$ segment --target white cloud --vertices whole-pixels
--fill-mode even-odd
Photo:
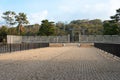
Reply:
[[[5,25],[5,22],[2,17],[2,13],[0,13],[0,26],[3,25]]]
[[[0,22],[2,19],[2,13],[0,13]]]
[[[87,12],[97,13],[100,12],[107,9],[105,9],[106,7],[106,3],[88,3],[90,2],[87,3],[86,1],[76,0],[71,0],[71,2],[70,0],[68,4],[64,2],[64,4],[61,4],[59,7],[60,10],[64,12],[62,13],[66,12],[65,13],[69,12],[67,13],[71,12],[72,13],[81,12],[85,13],[84,12],[86,13]]]
[[[98,3],[98,4],[96,4],[93,6],[93,8],[96,12],[102,12],[106,10],[107,7],[106,7],[106,4],[105,3]],[[106,8],[105,7],[106,7]]]
[[[46,10],[45,10],[41,12],[33,13],[28,15],[28,18],[30,22],[30,24],[41,23],[42,20],[46,19],[48,15],[48,11]]]
[[[116,9],[120,8],[120,0],[110,0],[109,4],[109,8],[108,11],[109,9],[109,14],[107,15],[114,15],[116,13]]]
[[[81,0],[63,0],[59,6],[58,7],[59,10],[63,13],[73,13],[78,9],[80,5],[79,2]]]
[[[106,1],[102,0],[98,2],[97,1],[91,2],[87,0],[69,0],[67,4],[67,1],[65,4],[65,2],[60,5],[59,8],[62,12],[63,14],[68,13],[74,14],[79,13],[81,16],[81,14],[85,14],[86,16],[87,17],[83,16],[84,18],[89,17],[93,17],[96,18],[94,17],[104,19],[109,19],[109,17],[115,14],[116,10],[116,9],[120,8],[120,3],[119,5],[120,1],[120,0],[110,0]]]
[[[70,6],[69,7],[65,5],[63,5],[59,7],[61,11],[62,10],[64,12],[71,12],[72,10]]]
[[[105,9],[106,5],[107,4],[102,3],[98,3],[93,5],[91,4],[85,4],[83,7],[82,5],[81,12],[86,13],[93,14],[100,13],[106,11],[106,7]]]

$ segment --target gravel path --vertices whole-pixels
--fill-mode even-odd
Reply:
[[[0,54],[0,80],[120,80],[120,62],[113,59],[107,58],[100,54],[101,52],[98,50],[94,48],[88,48],[70,47],[61,47],[55,48],[51,47],[53,48],[44,48],[32,50],[27,51],[15,52],[11,54]]]

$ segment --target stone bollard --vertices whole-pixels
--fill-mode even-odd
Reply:
[[[65,43],[61,44],[65,47]]]
[[[79,43],[78,46],[79,47],[82,45]]]

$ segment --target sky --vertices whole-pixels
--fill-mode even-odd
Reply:
[[[2,13],[6,11],[15,11],[16,13],[23,12],[26,14],[27,14],[28,19],[30,23],[30,24],[41,23],[42,20],[47,19],[51,21],[57,22],[60,21],[65,22],[69,22],[73,20],[84,19],[89,19],[89,20],[93,19],[97,19],[106,20],[110,19],[109,17],[115,14],[116,10],[116,9],[120,8],[120,0],[0,0],[0,15],[1,17],[2,15]],[[1,23],[3,23],[3,20],[0,16],[0,24]]]

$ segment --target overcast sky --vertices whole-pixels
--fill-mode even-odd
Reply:
[[[46,19],[57,22],[60,21],[64,22],[68,22],[72,20],[83,19],[100,19],[105,20],[109,19],[109,17],[115,14],[115,10],[119,8],[120,8],[120,0],[0,0],[0,15],[1,17],[2,13],[9,10],[14,11],[17,13],[19,12],[23,12],[26,13],[29,20],[31,24],[38,23],[42,22],[41,21],[41,20]],[[0,21],[2,21],[2,18],[0,18]]]

